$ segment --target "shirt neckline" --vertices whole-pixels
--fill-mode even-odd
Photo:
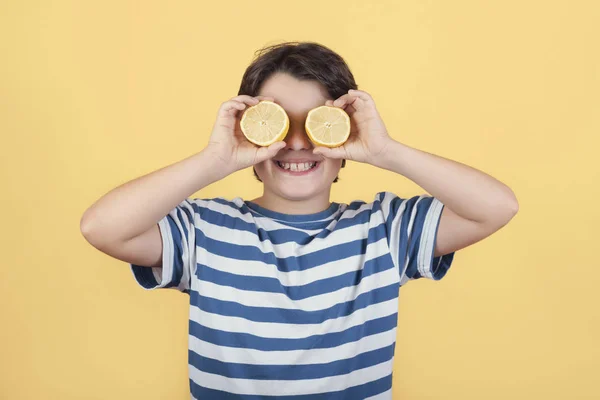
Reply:
[[[265,208],[249,200],[245,200],[244,204],[253,211],[258,213],[266,217],[287,222],[313,222],[325,220],[329,218],[339,210],[340,204],[333,201],[330,206],[325,210],[317,213],[307,214],[287,214],[274,211]]]

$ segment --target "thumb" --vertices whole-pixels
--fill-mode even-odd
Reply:
[[[347,156],[345,150],[341,147],[332,148],[322,147],[317,147],[313,150],[313,154],[321,155],[327,158],[336,159],[342,159],[347,158]]]
[[[267,147],[261,147],[257,149],[255,163],[259,163],[268,159],[272,158],[281,150],[286,146],[286,142],[280,141],[274,143]]]

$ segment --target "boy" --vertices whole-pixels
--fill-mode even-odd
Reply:
[[[455,251],[485,238],[505,225],[517,213],[518,203],[510,188],[489,176],[467,166],[408,147],[391,139],[370,95],[358,89],[349,68],[340,56],[320,44],[293,42],[266,48],[246,70],[238,95],[221,105],[207,147],[193,156],[122,185],[104,196],[86,211],[81,220],[81,232],[94,247],[129,264],[138,283],[147,289],[173,288],[190,294],[189,343],[189,374],[192,399],[238,399],[281,398],[310,399],[391,399],[392,370],[396,332],[399,288],[408,281],[423,277],[440,280],[450,267]],[[367,163],[399,173],[420,185],[432,195],[402,199],[391,193],[378,193],[372,202],[330,203],[330,191],[345,160]],[[266,98],[280,104],[290,116],[290,128],[286,140],[261,149],[246,141],[238,124],[244,110]],[[304,120],[311,109],[324,104],[343,108],[351,116],[351,138],[340,148],[314,148],[304,131]],[[196,191],[236,171],[252,166],[264,189],[262,196],[251,201],[217,199],[187,199]]]

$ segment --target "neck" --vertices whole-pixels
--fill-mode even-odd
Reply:
[[[265,189],[262,196],[253,200],[252,201],[260,206],[276,212],[293,215],[302,215],[318,213],[325,210],[331,205],[330,200],[330,192],[326,191],[310,198],[311,199],[295,200],[287,199]]]

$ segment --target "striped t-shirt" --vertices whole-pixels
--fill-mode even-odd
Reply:
[[[451,265],[454,253],[434,258],[435,239],[443,205],[437,198],[423,195],[404,200],[389,192],[377,193],[373,202],[334,203],[326,210],[312,215],[291,215],[275,212],[239,198],[228,201],[222,198],[185,200],[159,222],[163,245],[162,269],[131,265],[136,281],[145,289],[172,288],[189,294],[189,380],[192,399],[283,399],[306,400],[337,399],[391,399],[392,373],[396,334],[399,288],[408,281],[419,278],[441,279]]]

